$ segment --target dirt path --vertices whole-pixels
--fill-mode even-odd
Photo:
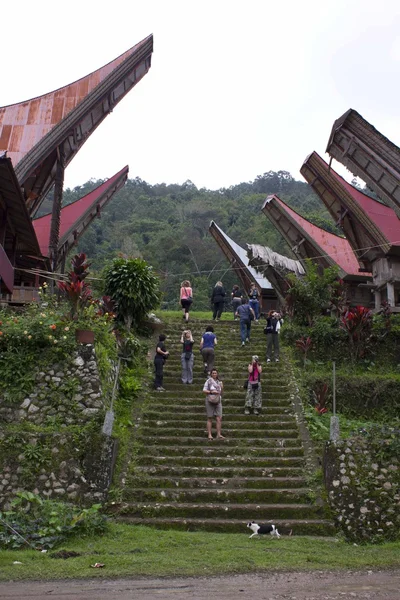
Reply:
[[[246,598],[253,600],[381,600],[400,600],[400,570],[392,571],[345,572],[341,573],[325,572],[243,575],[206,578],[130,579],[110,580],[80,580],[44,582],[16,582],[0,583],[0,597],[4,600],[33,600],[55,598],[63,600],[130,600],[134,599],[147,600],[159,599],[168,600],[208,600],[212,598],[219,600],[242,600]]]

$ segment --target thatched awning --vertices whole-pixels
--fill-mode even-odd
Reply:
[[[249,264],[254,267],[257,271],[262,272],[269,266],[273,269],[279,272],[282,277],[289,273],[293,273],[300,278],[306,273],[300,262],[275,252],[267,246],[263,246],[256,244],[247,244],[249,261]]]

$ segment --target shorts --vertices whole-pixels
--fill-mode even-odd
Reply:
[[[213,404],[209,402],[206,397],[205,403],[206,407],[207,418],[217,417],[222,417],[222,401],[217,404]]]

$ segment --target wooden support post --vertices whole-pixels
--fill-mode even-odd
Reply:
[[[379,311],[381,307],[381,292],[380,290],[376,290],[374,291],[375,309],[377,311]]]
[[[52,269],[54,272],[57,267],[60,224],[60,220],[62,204],[65,164],[65,155],[63,147],[59,146],[57,150],[57,160],[55,180],[54,195],[52,211],[49,245],[49,251]]]
[[[392,307],[396,306],[395,305],[395,298],[394,287],[393,283],[388,282],[387,285],[387,296],[388,304]]]

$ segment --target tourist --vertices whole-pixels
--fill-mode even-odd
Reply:
[[[242,298],[243,298],[243,294],[238,285],[234,285],[231,294],[231,298],[233,313],[234,319],[237,320],[237,317],[235,316],[237,309],[241,304]]]
[[[156,347],[156,351],[154,359],[155,371],[155,375],[154,388],[160,392],[165,391],[165,388],[163,386],[163,370],[165,361],[168,357],[169,353],[166,349],[165,345],[166,335],[160,333],[159,340]]]
[[[200,350],[203,358],[204,366],[204,373],[209,375],[214,366],[215,356],[214,349],[218,342],[212,326],[207,326],[206,330],[201,339],[200,346]]]
[[[213,320],[218,321],[221,317],[224,306],[224,301],[226,293],[222,282],[218,281],[215,285],[212,292],[211,298],[211,302],[213,306]]]
[[[182,334],[180,341],[182,345],[181,363],[182,367],[182,382],[185,384],[192,384],[193,380],[193,370],[194,358],[193,349],[194,341],[190,330],[185,330]]]
[[[193,301],[193,294],[190,282],[191,281],[185,280],[181,283],[180,294],[180,302],[182,307],[183,313],[183,318],[187,322],[189,319],[189,312],[191,305]]]
[[[212,429],[212,422],[214,416],[216,420],[216,439],[226,439],[221,433],[222,419],[222,401],[223,383],[219,379],[217,370],[213,369],[210,376],[204,384],[203,391],[206,395],[206,400],[207,426],[208,440],[213,440]]]
[[[261,382],[260,380],[262,371],[262,367],[259,363],[259,359],[257,355],[252,356],[252,361],[248,366],[248,377],[245,404],[244,414],[249,415],[251,410],[253,410],[253,414],[257,416],[259,415],[262,404],[262,397]]]
[[[237,308],[236,315],[240,321],[240,327],[241,345],[243,346],[250,341],[251,325],[251,321],[255,316],[254,312],[245,298],[242,298],[242,304]]]
[[[274,351],[274,356],[275,362],[279,362],[279,334],[281,326],[283,323],[283,321],[280,314],[273,310],[270,310],[267,317],[266,322],[266,326],[264,330],[266,334],[267,338],[267,349],[266,353],[267,359],[267,363],[271,363],[272,353],[272,348]]]
[[[259,296],[259,292],[254,282],[250,283],[250,288],[248,296],[249,296],[249,304],[253,310],[255,315],[255,322],[258,323],[260,310]]]

